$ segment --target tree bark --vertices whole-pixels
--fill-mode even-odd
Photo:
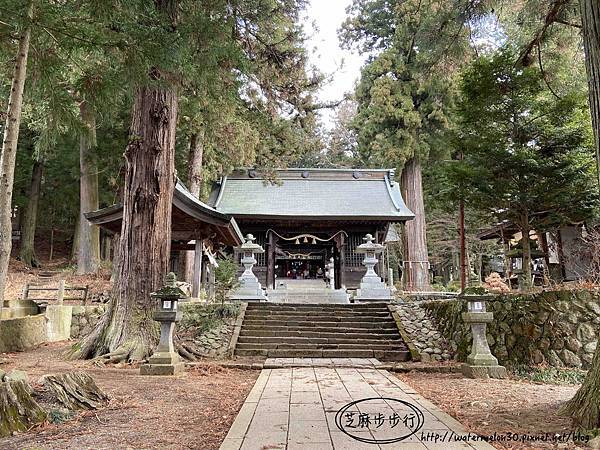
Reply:
[[[41,157],[37,157],[33,165],[32,176],[27,207],[25,212],[24,219],[21,225],[21,238],[19,259],[26,265],[30,267],[39,267],[38,261],[36,260],[34,247],[38,208],[43,170],[43,162]]]
[[[123,217],[120,237],[117,276],[113,290],[113,296],[106,315],[93,332],[82,341],[76,355],[85,358],[103,356],[110,362],[125,360],[138,361],[148,357],[157,342],[158,330],[152,316],[156,303],[149,294],[160,287],[167,272],[170,252],[172,200],[175,182],[174,151],[178,101],[175,89],[170,87],[143,86],[137,89],[133,108],[130,138],[125,154],[126,166],[123,200]]]
[[[411,158],[406,164],[402,172],[401,181],[402,194],[409,209],[415,214],[415,218],[406,222],[404,228],[404,232],[402,237],[404,250],[404,260],[405,288],[410,291],[425,291],[430,290],[428,255],[426,236],[426,226],[423,195],[421,169],[420,162],[415,158]]]
[[[584,429],[589,430],[600,428],[600,338],[597,347],[591,366],[581,387],[572,399],[563,406],[561,412],[573,418],[576,425]]]
[[[29,23],[24,30],[19,42],[8,105],[2,149],[0,156],[0,312],[2,308],[12,244],[12,194],[16,156],[26,75],[29,48],[31,32],[31,26]],[[31,20],[33,13],[33,4],[30,2],[27,13],[28,19]]]
[[[600,188],[600,3],[596,0],[579,0],[582,22],[582,29],[585,55],[585,59],[589,90],[589,100],[593,131],[596,155],[598,185]]]
[[[23,432],[43,422],[47,419],[47,415],[43,408],[36,402],[32,396],[33,391],[29,385],[24,381],[9,381],[7,382],[0,382],[0,438],[10,436],[15,432]]]
[[[188,161],[188,176],[189,190],[195,197],[199,198],[201,192],[202,182],[203,149],[204,131],[199,131],[191,135],[190,142],[190,147]],[[194,270],[194,251],[183,251],[184,264],[183,271],[186,282],[193,284]]]
[[[99,227],[88,222],[84,214],[99,209],[98,192],[98,172],[94,157],[94,151],[97,144],[96,139],[96,128],[95,113],[87,102],[83,101],[80,105],[80,113],[84,128],[80,136],[80,204],[79,227],[79,242],[77,254],[77,274],[97,273],[100,262],[100,238]]]
[[[582,28],[588,78],[590,108],[594,133],[599,185],[600,187],[600,3],[596,0],[579,0],[582,20]],[[589,371],[583,384],[574,397],[563,407],[563,412],[571,416],[577,425],[585,429],[591,429],[600,428],[600,339]]]

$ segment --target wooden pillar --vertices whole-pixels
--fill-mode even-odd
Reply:
[[[196,239],[195,243],[194,256],[194,267],[192,283],[192,297],[197,299],[199,297],[201,285],[202,266],[203,246],[202,239]]]
[[[275,245],[276,245],[274,233],[272,231],[268,231],[267,240],[268,240],[267,249],[267,262],[266,282],[267,288],[275,289]]]
[[[208,293],[207,291],[208,300],[212,302],[213,301],[215,300],[215,292],[216,276],[215,271],[216,267],[210,263],[210,267],[208,269]]]
[[[63,305],[64,298],[65,284],[65,280],[61,279],[58,284],[57,301],[58,305]]]

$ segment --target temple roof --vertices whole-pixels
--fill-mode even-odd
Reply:
[[[388,222],[401,222],[412,219],[414,215],[406,206],[402,198],[398,184],[393,180],[394,170],[374,169],[318,169],[297,168],[274,170],[272,182],[253,169],[239,170],[224,178],[216,186],[208,202],[217,210],[237,218],[318,220],[326,219],[345,220],[368,220]]]
[[[174,190],[171,224],[172,230],[172,240],[188,241],[199,238],[218,238],[214,239],[227,245],[240,245],[244,240],[240,230],[234,218],[200,201],[178,180]],[[120,203],[112,206],[84,214],[87,220],[108,230],[116,233],[120,232],[123,212],[123,207]]]

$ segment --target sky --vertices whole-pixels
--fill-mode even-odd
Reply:
[[[341,99],[346,92],[352,92],[356,81],[359,77],[364,58],[356,53],[341,49],[337,32],[346,17],[346,7],[350,5],[353,0],[310,0],[310,4],[307,8],[307,16],[305,20],[305,30],[309,38],[307,45],[310,57],[310,63],[315,66],[324,74],[330,76],[331,80],[320,89],[318,101],[333,101]],[[319,115],[325,128],[330,129],[332,125],[333,110],[322,110]]]

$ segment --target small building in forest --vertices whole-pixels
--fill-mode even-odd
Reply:
[[[252,233],[266,251],[259,257],[254,272],[265,287],[274,288],[277,279],[296,278],[321,278],[327,264],[333,257],[336,289],[356,288],[365,271],[362,262],[363,257],[356,250],[367,233],[373,235],[378,243],[383,243],[391,223],[403,223],[414,218],[413,214],[406,206],[400,192],[399,185],[394,180],[394,171],[386,169],[319,169],[296,168],[275,170],[262,173],[254,169],[238,169],[216,183],[208,201],[209,205],[220,213],[233,217],[239,226],[243,234]]]
[[[185,279],[181,269],[182,257],[182,251],[194,251],[194,258],[192,284],[192,297],[199,297],[200,279],[208,283],[209,290],[214,283],[214,268],[217,264],[212,252],[221,247],[234,247],[239,245],[244,241],[241,232],[234,218],[229,215],[218,211],[194,197],[179,179],[175,185],[172,202],[171,225],[171,254],[170,269],[180,274],[180,279]],[[103,209],[84,214],[87,220],[114,234],[120,233],[122,223],[123,207],[120,203]],[[208,266],[213,266],[211,272]]]

